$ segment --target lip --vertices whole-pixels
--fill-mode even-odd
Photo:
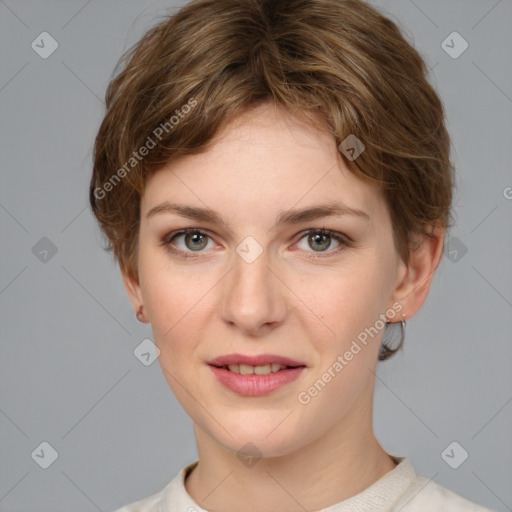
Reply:
[[[209,367],[219,382],[232,391],[243,396],[250,396],[255,397],[269,394],[297,379],[306,368],[305,364],[301,362],[287,357],[271,354],[250,355],[236,354],[229,354],[215,358],[208,362]],[[252,374],[246,375],[236,373],[221,367],[232,364],[244,364],[254,366],[266,365],[273,363],[293,367],[280,370],[276,372],[263,375]]]
[[[208,364],[212,366],[223,366],[233,364],[244,364],[254,366],[266,365],[271,363],[295,367],[306,366],[304,363],[287,357],[272,354],[246,355],[235,353],[217,357],[209,361]]]
[[[298,378],[306,367],[302,366],[280,370],[278,372],[261,375],[254,374],[244,375],[233,372],[226,369],[210,365],[209,367],[219,382],[232,391],[240,395],[253,397],[265,395],[273,392]]]

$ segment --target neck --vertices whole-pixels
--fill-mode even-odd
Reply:
[[[236,454],[215,442],[206,433],[195,426],[199,457],[199,463],[186,480],[185,485],[187,491],[197,504],[208,510],[228,510],[232,512],[247,511],[249,503],[251,512],[261,512],[272,510],[319,510],[344,500],[364,490],[395,467],[395,463],[379,444],[373,433],[370,416],[369,421],[358,422],[352,425],[338,425],[314,441],[291,453],[277,457],[263,457],[248,468],[241,463]]]

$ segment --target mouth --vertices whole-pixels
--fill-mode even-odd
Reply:
[[[237,394],[245,396],[259,396],[269,394],[290,383],[297,379],[307,367],[302,362],[278,355],[264,354],[256,356],[252,356],[237,354],[232,354],[216,358],[208,362],[208,365],[217,379],[221,384]]]
[[[208,361],[209,365],[236,373],[244,375],[254,374],[259,375],[265,375],[270,373],[274,373],[288,369],[302,367],[306,366],[303,362],[280,355],[271,354],[247,355],[234,353],[220,356]]]
[[[295,366],[283,365],[276,363],[267,363],[269,364],[259,365],[255,366],[246,364],[213,365],[209,365],[221,369],[243,375],[267,375],[271,373],[275,373],[287,370],[298,368],[305,367],[305,365],[299,365]]]

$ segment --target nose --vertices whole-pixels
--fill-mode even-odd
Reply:
[[[288,309],[287,304],[286,287],[276,271],[270,267],[272,263],[267,253],[263,252],[255,261],[248,262],[235,253],[232,271],[228,275],[224,285],[221,307],[221,314],[224,321],[247,334],[255,336],[264,334],[282,324],[287,314]]]

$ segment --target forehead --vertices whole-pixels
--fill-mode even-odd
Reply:
[[[279,211],[316,204],[343,202],[346,207],[367,211],[371,217],[383,205],[377,185],[363,180],[350,171],[339,153],[335,138],[319,124],[315,126],[274,105],[264,104],[245,113],[234,121],[227,124],[216,134],[209,149],[196,155],[188,155],[170,163],[154,173],[148,180],[142,203],[142,214],[147,213],[159,203],[180,200],[198,207],[228,209],[230,205],[239,214],[244,212]]]

